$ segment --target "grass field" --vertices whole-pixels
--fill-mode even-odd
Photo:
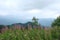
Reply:
[[[5,32],[1,33],[0,34],[0,40],[60,40],[60,28],[56,28],[58,27],[54,28],[44,29],[37,29],[25,30],[6,30]]]

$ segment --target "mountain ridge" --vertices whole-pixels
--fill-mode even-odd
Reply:
[[[4,18],[0,18],[0,25],[8,25],[16,23],[25,23],[31,21],[31,19],[23,19],[25,20],[19,19],[13,19],[9,18],[11,19]],[[51,26],[51,23],[55,20],[52,18],[41,18],[41,20],[40,18],[38,22],[42,25],[45,26]]]

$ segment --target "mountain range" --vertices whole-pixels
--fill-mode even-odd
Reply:
[[[19,19],[15,18],[17,19],[9,18],[0,17],[0,25],[10,25],[16,23],[25,23],[29,21],[31,21],[31,19],[23,19],[25,20],[21,19]],[[40,20],[39,18],[39,23],[44,26],[51,26],[51,23],[55,20],[52,18],[41,18]]]

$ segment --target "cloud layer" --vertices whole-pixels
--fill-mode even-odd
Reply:
[[[60,14],[60,0],[0,0],[0,17],[9,18],[13,18],[22,19],[26,18],[24,19],[30,19],[34,16],[38,18],[55,18],[59,16]]]

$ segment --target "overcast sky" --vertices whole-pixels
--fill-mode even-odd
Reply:
[[[12,18],[25,19],[23,18],[27,19],[30,19],[34,16],[38,18],[55,18],[59,16],[60,14],[60,0],[0,0],[0,17],[7,18],[8,17]]]

